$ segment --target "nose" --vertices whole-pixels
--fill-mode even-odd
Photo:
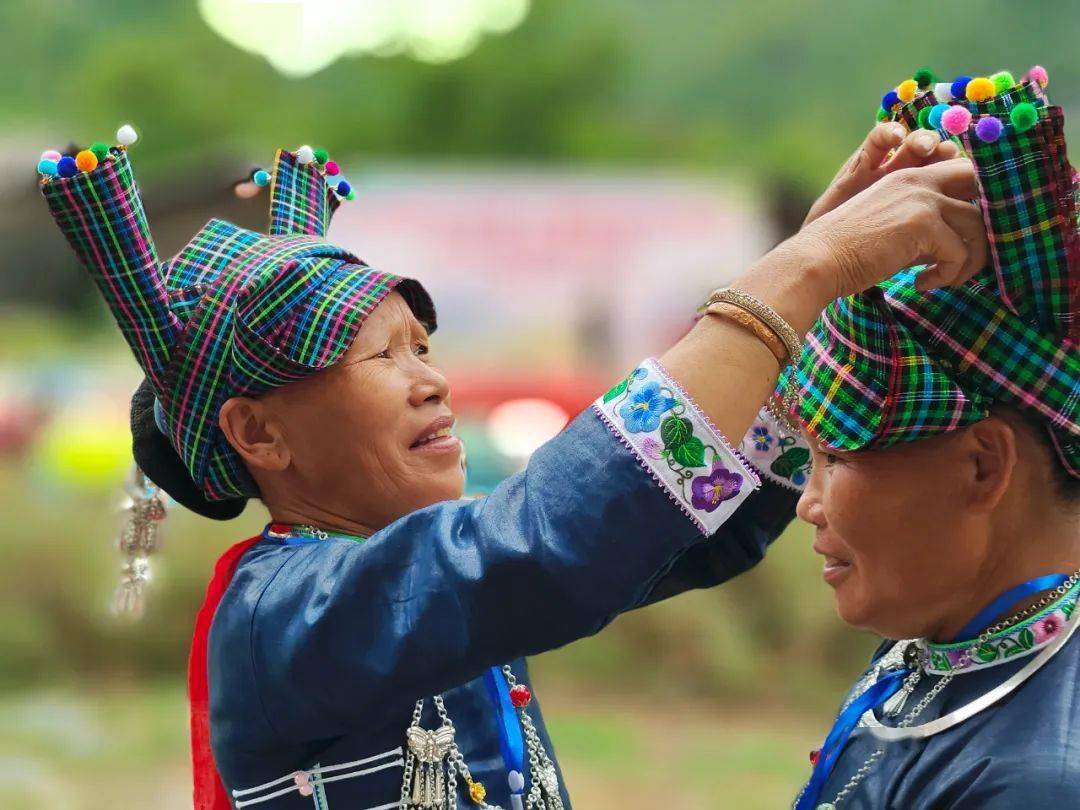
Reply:
[[[413,364],[414,372],[413,380],[410,389],[409,401],[412,406],[418,407],[426,403],[443,404],[449,400],[450,391],[448,382],[445,377],[439,370],[417,358]]]
[[[797,502],[796,513],[800,519],[818,528],[824,528],[826,524],[825,513],[822,498],[822,487],[820,477],[821,473],[819,469],[820,465],[815,463],[808,484]]]

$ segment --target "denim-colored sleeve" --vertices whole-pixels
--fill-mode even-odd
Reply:
[[[632,431],[618,418],[586,412],[535,453],[525,471],[508,479],[482,500],[442,503],[403,517],[362,544],[336,540],[288,549],[286,559],[258,598],[251,634],[253,672],[270,725],[279,731],[330,736],[376,718],[384,706],[439,693],[477,676],[488,666],[548,650],[597,632],[615,616],[644,600],[678,557],[717,529],[752,491],[757,478],[723,441],[687,411],[690,404],[665,386],[639,391],[628,385]],[[667,476],[649,467],[634,445],[654,417],[681,419],[675,439],[692,445]],[[634,382],[652,382],[647,374]]]

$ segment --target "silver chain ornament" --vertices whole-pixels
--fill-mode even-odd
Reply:
[[[115,615],[138,619],[143,615],[145,608],[145,591],[151,575],[149,558],[160,546],[160,528],[167,514],[163,492],[136,466],[125,488],[126,496],[122,508],[125,513],[125,518],[118,540],[119,551],[125,555],[121,580],[113,598],[112,608]]]
[[[1015,613],[986,629],[961,655],[955,667],[941,677],[927,693],[903,718],[896,726],[900,728],[909,727],[929,705],[952,681],[958,672],[966,668],[974,655],[991,637],[1014,624],[1034,615],[1064,596],[1080,581],[1080,570],[1074,572],[1064,583],[1049,592],[1036,603]],[[836,810],[854,791],[870,772],[885,752],[884,748],[878,747],[849,779],[831,802],[818,805],[818,810]],[[903,697],[890,713],[899,714],[907,697],[911,695],[923,676],[922,667],[918,666],[907,678],[902,688]],[[802,795],[801,791],[795,803]]]

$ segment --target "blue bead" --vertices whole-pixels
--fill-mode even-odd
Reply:
[[[963,101],[966,97],[966,88],[972,77],[960,75],[954,80],[951,86],[951,93],[954,99],[958,101]]]
[[[58,161],[57,166],[58,174],[62,177],[69,178],[75,176],[79,171],[75,159],[70,156],[64,156]]]
[[[351,189],[350,185],[347,181],[343,180],[337,184],[336,189],[337,193],[341,196],[347,196]]]
[[[58,173],[58,165],[57,161],[42,159],[39,163],[37,167],[38,172],[42,174],[54,176]]]
[[[935,128],[941,128],[941,119],[944,113],[948,110],[950,105],[942,103],[940,103],[931,108],[928,118],[931,126]]]
[[[883,96],[882,103],[882,108],[890,112],[894,106],[900,103],[900,99],[895,90],[891,90]]]
[[[270,174],[264,170],[258,170],[253,175],[252,179],[255,184],[262,187],[267,186],[270,181]]]

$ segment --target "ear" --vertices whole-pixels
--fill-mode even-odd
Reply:
[[[219,425],[233,449],[238,453],[250,469],[271,472],[279,472],[287,468],[291,461],[291,454],[282,430],[263,402],[247,397],[234,397],[227,400],[222,406],[219,413]]]
[[[969,496],[969,504],[978,511],[988,512],[994,509],[1003,497],[1013,479],[1018,456],[1016,431],[1007,421],[995,416],[990,416],[967,429],[972,467]]]

